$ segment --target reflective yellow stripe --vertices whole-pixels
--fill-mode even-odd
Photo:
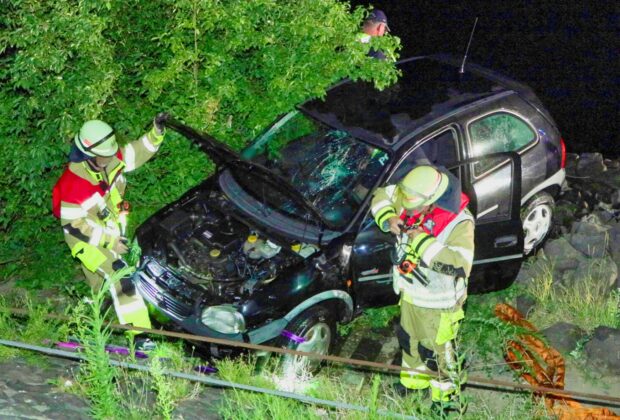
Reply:
[[[110,191],[110,200],[114,208],[113,212],[116,216],[117,215],[119,210],[118,207],[122,200],[122,197],[119,191],[116,187],[113,187]]]
[[[415,389],[419,390],[428,388],[430,386],[430,382],[431,376],[421,373],[416,373],[401,371],[400,376],[400,381],[402,385],[409,389]],[[426,365],[421,365],[417,367],[416,366],[415,370],[426,370]],[[403,360],[401,364],[403,368],[410,368],[407,363]]]
[[[121,324],[131,324],[138,327],[145,328],[151,328],[151,324],[147,308],[141,296],[137,293],[133,296],[119,295],[116,291],[115,287],[111,286],[110,289],[117,317]]]
[[[387,207],[377,213],[375,220],[380,229],[387,232],[389,229],[389,222],[388,222],[390,218],[396,216],[395,210],[391,207]]]
[[[451,340],[455,339],[458,332],[459,326],[459,321],[464,318],[464,312],[461,308],[457,311],[453,312],[442,312],[441,314],[440,321],[435,341],[438,345],[442,345],[446,343]]]
[[[156,151],[157,151],[159,144],[164,140],[165,132],[165,127],[162,133],[163,134],[158,134],[156,129],[154,126],[151,131],[148,134],[148,139],[155,147],[154,153]]]
[[[72,256],[79,259],[82,263],[88,270],[92,272],[96,272],[99,267],[106,261],[106,256],[96,247],[85,242],[79,241],[71,250]]]

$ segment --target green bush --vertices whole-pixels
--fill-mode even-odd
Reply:
[[[380,89],[395,81],[398,73],[391,61],[374,60],[365,56],[370,45],[357,42],[355,36],[367,11],[361,7],[351,11],[348,3],[334,0],[255,0],[250,2],[239,0],[118,0],[90,1],[60,0],[52,2],[6,0],[0,18],[0,163],[5,170],[0,182],[0,276],[16,276],[24,285],[43,286],[65,281],[75,270],[50,209],[51,190],[62,171],[72,136],[86,119],[100,118],[112,123],[121,142],[138,137],[157,112],[166,110],[196,128],[206,131],[238,149],[275,118],[303,100],[323,95],[327,87],[342,78],[372,80]],[[130,178],[127,198],[134,203],[133,226],[207,176],[214,166],[183,139],[170,135],[158,157]],[[396,56],[400,40],[389,35],[372,41],[390,56]]]

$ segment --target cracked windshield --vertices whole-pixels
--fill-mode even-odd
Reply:
[[[262,136],[243,154],[253,161],[264,165],[289,181],[304,199],[312,205],[325,220],[335,227],[343,227],[357,211],[387,164],[389,157],[386,152],[351,136],[347,131],[330,128],[300,113],[295,113],[286,116],[270,130]],[[279,205],[279,209],[290,215],[294,209],[294,204],[288,201]]]

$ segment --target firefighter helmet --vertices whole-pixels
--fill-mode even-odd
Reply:
[[[81,152],[90,157],[100,156],[101,157],[110,157],[115,155],[118,149],[118,145],[116,141],[114,131],[111,126],[104,122],[99,120],[91,120],[84,123],[79,131],[74,138],[74,142],[76,146]]]
[[[420,165],[411,170],[400,182],[398,185],[402,195],[402,204],[404,208],[409,209],[419,208],[425,206],[435,203],[444,193],[447,189],[449,184],[449,177],[433,167],[428,165]]]

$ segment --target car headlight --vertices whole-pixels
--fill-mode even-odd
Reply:
[[[245,331],[245,321],[243,315],[236,310],[234,306],[230,305],[221,305],[208,307],[202,311],[201,319],[202,323],[218,332],[225,334],[231,334],[243,332]]]

